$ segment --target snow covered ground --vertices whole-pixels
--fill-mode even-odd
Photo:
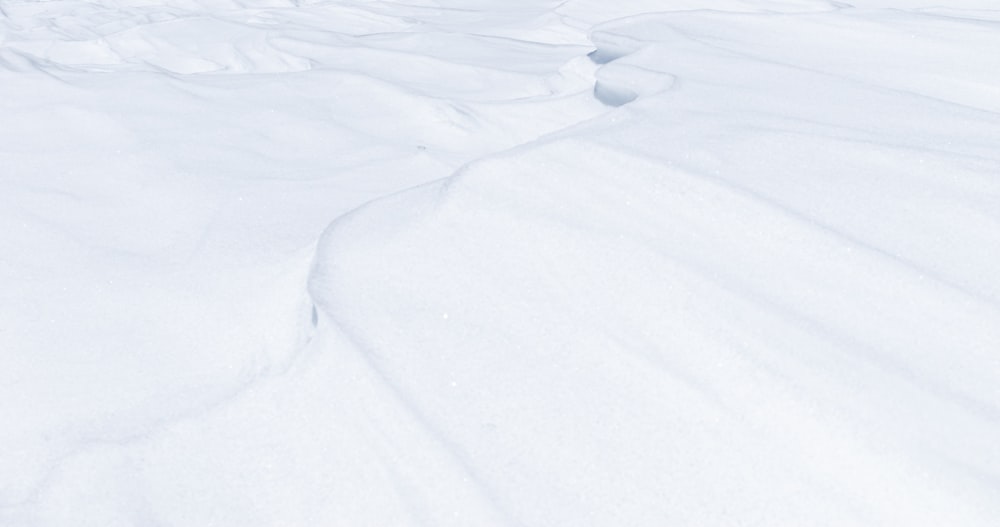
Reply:
[[[315,526],[998,525],[1000,514],[1000,9],[994,0],[715,0],[334,0],[326,2],[271,0],[0,0],[0,526]]]

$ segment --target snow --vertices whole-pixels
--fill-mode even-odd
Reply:
[[[179,1],[0,1],[0,463],[0,525],[512,525],[994,525],[1000,516],[1000,64],[1000,11],[992,1],[637,0]]]

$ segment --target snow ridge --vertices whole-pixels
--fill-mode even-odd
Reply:
[[[915,0],[728,0],[724,2],[631,0],[625,2],[448,0],[296,2],[265,0],[0,2],[0,221],[0,284],[0,399],[0,525],[528,525],[992,525],[1000,514],[1000,277],[1000,150],[996,9],[988,1],[964,0],[935,9]]]
[[[621,110],[520,148],[473,162],[447,180],[377,201],[332,225],[320,242],[310,288],[332,332],[348,334],[355,350],[445,447],[473,462],[474,479],[502,497],[519,525],[795,524],[940,524],[987,525],[998,515],[998,443],[1000,312],[992,264],[999,256],[997,210],[957,196],[997,196],[999,128],[977,86],[987,83],[986,70],[962,66],[947,82],[972,89],[939,91],[940,72],[917,68],[928,54],[993,47],[995,36],[935,15],[882,11],[841,10],[780,16],[707,12],[649,14],[610,22],[594,31],[597,98]],[[966,41],[937,44],[929,36],[910,52],[899,40],[915,31],[946,32]],[[878,53],[866,46],[878,40],[891,52]],[[779,45],[794,33],[796,47]]]

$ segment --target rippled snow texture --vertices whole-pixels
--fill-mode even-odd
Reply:
[[[0,525],[345,525],[596,525],[994,525],[1000,516],[1000,56],[1000,11],[990,2],[731,0],[313,2],[0,0],[0,394]]]

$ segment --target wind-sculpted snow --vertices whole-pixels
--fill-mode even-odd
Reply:
[[[224,492],[227,485],[176,460],[176,449],[159,456],[143,449],[176,423],[218,419],[211,409],[228,405],[253,386],[290,368],[312,333],[305,282],[317,236],[332,219],[375,197],[447,175],[467,160],[529,141],[607,110],[592,97],[593,79],[585,30],[567,26],[546,7],[461,10],[377,2],[296,4],[281,2],[26,2],[0,1],[0,340],[0,509],[0,525],[151,525],[175,512],[190,526],[210,523],[209,515],[183,503],[188,492],[175,497],[157,494],[160,481],[171,490],[193,475]],[[255,510],[219,499],[219,521],[234,524],[235,510]],[[161,476],[159,469],[179,465],[181,473]],[[216,477],[235,468],[210,465]],[[268,523],[262,512],[244,523]]]
[[[327,2],[0,2],[0,286],[0,525],[529,525],[993,525],[1000,514],[1000,236],[1000,137],[997,12],[991,2],[968,0],[942,7],[908,0],[715,2],[650,0]]]
[[[517,525],[990,525],[1000,514],[1000,361],[1000,285],[993,262],[1000,261],[1000,125],[989,95],[998,36],[978,21],[911,13],[853,11],[787,16],[698,12],[643,15],[596,28],[597,97],[627,108],[547,140],[473,163],[445,181],[376,202],[334,224],[321,241],[310,288],[330,331],[344,335],[426,431],[460,460]]]

